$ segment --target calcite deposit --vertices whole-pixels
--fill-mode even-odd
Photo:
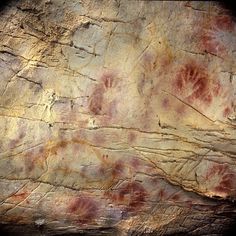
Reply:
[[[78,233],[93,235],[222,235],[227,234],[236,221],[236,120],[235,92],[236,84],[236,22],[233,13],[217,2],[178,1],[92,0],[11,0],[3,4],[0,13],[0,174],[0,223],[2,230],[20,235],[52,235]]]

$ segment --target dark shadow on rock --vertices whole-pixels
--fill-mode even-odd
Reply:
[[[12,2],[19,2],[22,0],[0,0],[0,12],[4,10],[7,6],[11,5]]]
[[[236,235],[236,218],[234,223],[231,224],[233,225],[230,225],[228,229],[224,231],[223,236],[232,236]]]
[[[236,17],[236,2],[234,1],[218,1],[221,6],[230,12],[232,16]]]
[[[63,232],[51,229],[46,229],[46,228],[43,230],[33,225],[19,225],[9,224],[3,225],[5,224],[0,224],[0,236],[116,236],[120,235],[120,234],[116,228],[109,227],[107,228],[101,227],[97,229],[92,229],[80,230],[80,232],[75,233],[67,232]]]

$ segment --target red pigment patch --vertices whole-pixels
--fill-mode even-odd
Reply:
[[[106,73],[104,73],[101,78],[102,81],[106,89],[108,89],[114,87],[115,87],[115,74],[111,72],[110,73],[108,72]]]
[[[108,155],[106,154],[107,155],[103,154],[102,157],[102,159],[106,162],[108,159]]]
[[[119,161],[117,161],[113,164],[112,169],[112,175],[113,179],[120,177],[121,177],[122,173],[123,175],[124,169],[125,168],[123,163],[120,159]]]
[[[130,144],[134,142],[135,141],[137,137],[135,133],[134,132],[130,132],[128,135],[128,143],[130,143]]]
[[[179,201],[180,200],[180,196],[177,194],[176,194],[170,198],[172,199],[170,200],[175,201]]]
[[[225,118],[229,116],[231,112],[231,109],[228,107],[226,107],[223,112],[223,115]]]
[[[205,69],[202,67],[193,62],[184,65],[177,73],[177,75],[173,85],[174,91],[178,93],[183,99],[190,103],[194,103],[196,101],[201,101],[203,104],[208,105],[212,102],[212,96],[209,86],[210,88],[210,81],[209,76]]]
[[[9,146],[11,148],[15,148],[22,140],[26,135],[26,133],[22,131],[21,132],[18,137],[19,138],[14,139],[10,141]]]
[[[112,162],[109,161],[108,155],[102,155],[102,159],[100,164],[94,170],[95,172],[99,174],[97,175],[102,178],[106,177],[104,179],[109,186],[111,185],[115,185],[116,182],[121,178],[124,173],[125,166],[124,165],[123,161],[119,160]],[[86,178],[87,178],[87,172],[86,167],[83,167],[80,172],[81,177]]]
[[[216,17],[215,17],[214,21],[214,25],[219,29],[227,32],[232,32],[234,29],[234,25],[235,27],[233,20],[231,16],[227,15],[221,15]]]
[[[21,202],[25,200],[30,194],[31,193],[25,192],[19,192],[21,193],[17,193],[11,196],[8,200],[16,202]]]
[[[209,20],[206,26],[203,25],[199,30],[200,32],[200,48],[205,51],[219,56],[226,56],[227,54],[227,46],[228,46],[225,41],[224,43],[224,38],[226,33],[228,34],[233,32],[234,30],[235,25],[230,15],[222,15],[220,16],[216,16]]]
[[[94,92],[93,92],[89,101],[89,110],[95,115],[100,115],[102,111],[104,92],[104,88],[100,87],[98,88],[96,88]]]
[[[159,69],[158,71],[158,67],[161,67],[160,63],[160,59],[159,61],[157,61],[157,57],[155,54],[148,52],[147,52],[142,56],[141,65],[141,71],[142,71],[138,77],[137,86],[138,93],[141,95],[145,94],[149,96],[151,96],[157,94],[158,94],[158,89],[156,89],[156,83],[155,83]],[[150,99],[150,98],[151,97],[147,98]]]
[[[32,173],[36,166],[43,169],[44,165],[44,161],[46,156],[46,149],[45,151],[44,147],[41,147],[37,150],[28,151],[25,155],[24,158],[25,169],[26,173]]]
[[[9,146],[10,149],[15,148],[17,145],[18,144],[20,143],[20,139],[14,139],[10,141]]]
[[[158,197],[162,200],[166,198],[167,196],[166,192],[162,189],[161,189],[158,194]]]
[[[138,170],[138,168],[139,168],[141,164],[139,159],[137,158],[132,158],[131,162],[131,166],[135,169],[133,170]]]
[[[231,101],[231,104],[224,109],[223,112],[223,116],[226,118],[228,118],[233,111],[234,113],[234,103],[235,102]]]
[[[219,81],[216,81],[212,89],[213,95],[214,96],[219,96],[222,92],[222,88]]]
[[[104,144],[106,141],[105,135],[104,134],[96,133],[95,133],[93,137],[93,140],[95,144],[100,145]]]
[[[233,190],[233,181],[235,177],[235,175],[230,169],[228,165],[224,164],[213,164],[211,168],[208,171],[206,175],[206,180],[209,181],[213,180],[211,181],[217,180],[218,182],[213,186],[213,190],[220,193],[225,193],[229,194]]]
[[[99,171],[101,175],[106,175],[104,174],[109,173],[108,181],[114,181],[120,178],[121,178],[122,174],[124,173],[124,169],[125,167],[122,161],[121,160],[115,161],[117,162],[111,163],[107,162],[108,155],[103,155],[103,160],[106,162],[99,167]]]
[[[50,153],[50,154],[57,155],[58,151],[61,149],[65,149],[67,147],[68,143],[68,141],[63,140],[57,143],[52,147],[49,149]],[[43,153],[42,151],[41,154]]]
[[[91,223],[97,217],[98,213],[98,203],[89,197],[85,196],[81,196],[77,197],[70,202],[68,209],[67,208],[68,213],[77,215],[77,219],[78,223],[85,224]]]
[[[156,68],[156,56],[154,54],[150,53],[145,53],[143,56],[142,60],[143,62],[143,69],[147,72],[151,72],[155,70]]]
[[[168,98],[164,98],[162,102],[162,107],[165,109],[169,109],[170,107],[170,102]]]
[[[32,151],[28,152],[25,156],[25,162],[24,160],[25,165],[25,169],[26,173],[29,173],[33,171],[35,167],[35,163],[34,160],[35,162],[34,158],[35,160],[34,153]]]
[[[108,107],[107,112],[106,110],[106,115],[110,117],[114,117],[116,115],[117,111],[117,102],[118,101],[114,100],[107,105]]]
[[[88,107],[92,114],[97,115],[103,115],[104,112],[103,109],[105,103],[104,98],[105,93],[110,89],[114,88],[116,85],[117,80],[115,78],[115,74],[113,73],[105,73],[101,76],[100,80],[100,83],[97,85],[92,93],[90,98]],[[114,101],[112,101],[108,104],[106,104],[108,107],[107,115],[110,116],[112,116],[115,111],[116,113],[116,102]]]
[[[175,111],[180,115],[183,115],[185,111],[185,106],[183,105],[179,106],[178,106]]]
[[[201,39],[201,48],[205,51],[219,56],[225,53],[226,51],[226,47],[219,42],[214,38],[216,37],[212,35],[208,35],[211,33],[206,33]]]
[[[118,190],[113,190],[113,192],[112,193],[108,193],[107,195],[115,204],[120,205],[124,205],[126,209],[127,210],[132,212],[135,211],[139,210],[144,204],[147,196],[147,192],[144,187],[140,183],[136,182],[130,182],[132,183],[127,183],[122,185]]]

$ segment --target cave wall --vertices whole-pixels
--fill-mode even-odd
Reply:
[[[223,235],[235,221],[236,177],[235,155],[236,151],[235,112],[236,64],[236,25],[233,13],[216,2],[147,1],[43,0],[15,0],[2,3],[0,14],[0,171],[0,222],[2,229],[13,234],[46,235],[77,233],[92,235]]]

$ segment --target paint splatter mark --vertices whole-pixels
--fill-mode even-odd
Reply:
[[[96,218],[97,217],[99,208],[98,207],[98,203],[91,198],[91,197],[86,196],[82,195],[84,196],[79,196],[73,199],[70,203],[68,209],[67,208],[68,213],[76,215],[77,222],[81,224],[85,224],[92,223]]]

